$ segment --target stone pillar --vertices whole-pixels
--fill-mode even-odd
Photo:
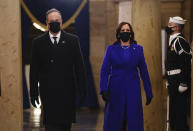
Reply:
[[[0,72],[1,93],[0,100],[0,130],[3,131],[22,131],[23,129],[23,115],[22,92],[22,78],[21,57],[21,40],[20,13],[20,9],[19,0],[1,0],[0,5],[0,10],[1,14],[0,21]]]
[[[118,25],[119,8],[119,6],[118,2],[114,2],[117,0],[106,0],[106,13],[105,11],[106,22],[105,29],[106,33],[105,31],[106,35],[106,45],[113,44],[111,43],[115,42],[116,38],[115,36],[116,32],[116,29]]]
[[[161,47],[161,22],[160,9],[160,5],[159,1],[155,0],[133,0],[132,11],[132,24],[134,29],[135,35],[135,37],[138,43],[139,44],[143,46],[145,56],[151,80],[151,81],[154,97],[151,104],[149,106],[145,106],[143,107],[144,111],[144,125],[145,131],[163,131],[165,130],[166,120],[164,123],[164,118],[166,118],[166,114],[163,113],[163,97],[167,97],[162,95],[163,84],[161,83],[163,82],[162,78]],[[144,90],[142,90],[143,94],[143,103],[145,103],[146,99],[144,94]]]
[[[105,1],[103,0],[90,0],[90,7],[89,11],[90,15],[90,58],[93,74],[96,90],[100,106],[100,107],[104,107],[104,103],[99,93],[100,89],[100,72],[101,66],[103,59],[105,51],[105,30]]]
[[[104,108],[104,102],[102,99],[102,98],[99,93],[100,87],[100,71],[105,52],[106,48],[107,45],[112,44],[115,40],[116,39],[115,36],[116,28],[118,24],[118,3],[115,2],[115,0],[90,0],[90,59],[94,77],[94,80],[98,97],[99,101],[100,107]]]
[[[120,1],[119,4],[119,23],[124,22],[122,21],[126,22],[130,22],[128,23],[133,24],[131,23],[132,19],[131,21],[132,15],[132,1],[130,0],[126,0],[124,1]]]
[[[192,26],[192,21],[193,17],[191,20],[192,15],[192,13],[191,15],[193,9],[192,8],[192,0],[184,0],[184,2],[182,4],[182,10],[181,8],[182,13],[182,17],[187,20],[189,21],[187,22],[186,22],[183,32],[186,39],[190,42],[191,42],[192,38],[192,29],[191,31],[193,24]]]

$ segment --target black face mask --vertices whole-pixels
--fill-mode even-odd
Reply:
[[[173,32],[172,27],[167,27],[169,26],[165,27],[165,31],[166,31],[168,35],[172,34],[174,31]]]
[[[121,32],[120,35],[120,39],[124,42],[126,42],[130,40],[130,37],[131,33],[129,32]]]
[[[60,23],[58,22],[50,22],[49,24],[50,28],[49,29],[51,32],[56,33],[60,31]]]

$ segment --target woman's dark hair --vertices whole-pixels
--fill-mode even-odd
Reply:
[[[132,44],[137,44],[137,41],[135,40],[134,35],[133,29],[130,23],[126,22],[121,22],[118,26],[116,30],[116,39],[117,39],[114,43],[114,44],[118,44],[120,41],[120,33],[122,26],[127,24],[130,28],[130,31],[131,35],[130,42]]]

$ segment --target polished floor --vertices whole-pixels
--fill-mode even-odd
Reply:
[[[103,121],[103,112],[102,110],[92,109],[81,109],[77,110],[77,123],[72,125],[72,131],[102,131]],[[44,131],[44,127],[42,123],[41,110],[39,109],[26,109],[28,110],[24,110],[24,130],[22,131]]]

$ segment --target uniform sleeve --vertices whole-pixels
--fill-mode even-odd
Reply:
[[[75,44],[75,63],[74,68],[75,72],[76,82],[78,90],[78,94],[82,97],[85,97],[86,95],[86,90],[87,92],[86,87],[87,89],[86,75],[84,63],[81,50],[80,47],[79,40],[77,37],[74,42]]]
[[[147,68],[147,67],[144,56],[143,49],[144,48],[140,47],[139,54],[140,54],[140,58],[139,65],[140,75],[141,77],[143,82],[144,88],[146,95],[147,98],[152,98],[153,96],[152,89],[150,81],[149,74]]]
[[[183,56],[184,55],[191,55],[191,49],[189,43],[187,42],[186,41],[183,37],[178,37],[175,42],[174,45],[175,52],[179,55]]]
[[[38,69],[39,71],[38,66],[38,53],[37,44],[37,40],[33,40],[32,50],[32,54],[30,55],[32,55],[30,67],[30,95],[31,97],[35,97],[39,96],[38,83]]]
[[[177,38],[177,40],[174,47],[176,53],[177,53],[179,57],[178,61],[179,60],[181,72],[180,77],[180,84],[184,86],[187,86],[188,82],[189,84],[189,80],[191,69],[191,60],[192,54],[191,49],[188,43],[182,38]]]
[[[100,93],[104,92],[102,91],[107,91],[108,89],[108,83],[111,70],[110,54],[110,46],[108,46],[106,50],[102,65],[100,75]]]

